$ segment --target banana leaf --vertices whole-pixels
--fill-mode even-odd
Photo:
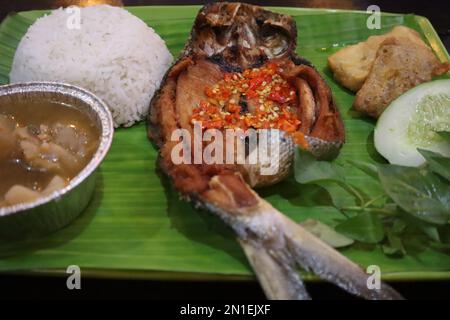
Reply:
[[[157,152],[146,136],[145,124],[141,123],[130,128],[117,130],[110,153],[100,168],[95,194],[87,210],[69,226],[48,236],[14,242],[0,241],[0,272],[62,274],[69,265],[79,265],[84,275],[103,277],[169,279],[250,279],[254,276],[232,233],[216,218],[205,212],[198,211],[180,200],[165,177],[159,174],[156,164]],[[368,16],[365,12],[286,8],[271,9],[293,15],[298,27],[298,53],[312,62],[330,84],[346,125],[347,141],[337,161],[344,162],[348,159],[372,162],[383,161],[373,147],[374,122],[360,117],[350,109],[354,95],[336,83],[326,65],[327,56],[344,46],[364,40],[369,36],[386,32],[396,25],[406,25],[420,32],[442,61],[450,58],[428,20],[415,15],[381,14],[381,29],[369,30],[366,24]],[[342,249],[342,253],[363,266],[378,265],[385,280],[417,279],[450,279],[450,256],[430,248],[424,248],[401,258],[392,258],[385,255],[379,247],[353,247]],[[333,206],[333,197],[341,197],[342,202],[354,201],[336,190],[298,184],[292,177],[276,186],[260,190],[260,194],[281,211],[298,221],[316,219],[331,226],[344,218]],[[177,56],[183,48],[199,6],[158,6],[154,7],[130,7],[126,8],[156,30],[166,42],[173,55]],[[49,11],[29,11],[9,15],[0,26],[0,83],[6,85],[16,47],[29,26]],[[360,170],[349,168],[345,175],[349,181],[363,188],[368,195],[376,189]],[[314,276],[305,273],[306,279],[315,280]]]

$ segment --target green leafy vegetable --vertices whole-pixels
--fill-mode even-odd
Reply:
[[[325,224],[317,220],[309,219],[302,222],[301,225],[306,229],[326,243],[334,248],[338,248],[348,246],[354,243],[353,240],[337,232],[332,228]]]
[[[406,252],[405,248],[404,248],[402,240],[399,234],[395,233],[393,229],[386,231],[387,240],[387,244],[382,245],[383,252],[388,255],[392,255],[405,254]]]
[[[348,160],[348,164],[349,163],[365,173],[374,179],[378,179],[378,171],[376,165],[368,163],[362,161],[354,160]]]
[[[443,139],[450,145],[450,132],[448,131],[440,131],[442,132],[438,132],[438,135]]]
[[[436,224],[428,223],[411,215],[407,213],[403,212],[403,221],[406,221],[409,228],[412,228],[417,230],[422,234],[426,236],[429,239],[433,241],[439,242],[441,241],[438,229],[438,227]]]
[[[435,242],[440,242],[440,238],[437,227],[429,225],[420,224],[419,227],[425,235],[426,235],[432,240],[437,241]]]
[[[367,195],[360,189],[346,179],[345,173],[349,168],[335,162],[319,161],[310,154],[304,151],[298,150],[295,159],[295,177],[298,182],[304,184],[316,184],[333,191],[332,196],[333,205],[342,212],[346,219],[339,223],[335,229],[338,235],[343,235],[358,242],[370,244],[380,244],[385,254],[390,255],[405,255],[407,248],[414,249],[423,246],[424,242],[433,243],[435,248],[448,248],[449,246],[441,239],[440,230],[444,227],[450,226],[450,185],[444,180],[449,178],[450,159],[429,151],[419,150],[427,160],[427,165],[417,168],[400,166],[387,164],[383,165],[374,165],[360,161],[346,160],[348,164],[365,173],[370,184],[372,193]],[[312,233],[316,232],[319,237],[326,237],[325,232],[313,230],[320,227],[310,227]],[[450,139],[450,135],[444,134],[444,139]]]
[[[345,170],[341,165],[326,161],[317,161],[313,155],[308,152],[301,149],[297,148],[295,155],[295,179],[302,184],[315,183],[327,189],[330,187],[330,183],[334,183],[342,189],[337,192],[349,194],[357,198],[357,199],[361,204],[364,200],[361,191],[356,188],[347,182],[345,176]],[[333,201],[337,208],[341,208],[350,203],[342,201],[342,198],[334,198]]]
[[[355,240],[365,243],[377,243],[381,241],[384,237],[383,225],[380,219],[377,215],[371,214],[367,212],[364,212],[356,216],[345,220],[336,226],[335,230]]]
[[[398,219],[394,221],[392,225],[392,232],[394,232],[396,234],[400,234],[404,231],[406,227],[406,223],[402,220]]]
[[[450,158],[445,157],[440,154],[431,151],[419,149],[418,150],[426,160],[429,167],[432,171],[450,181]]]
[[[431,223],[440,224],[444,224],[450,222],[450,187],[442,182],[438,177],[425,168],[416,168],[393,165],[379,165],[378,169],[380,181],[386,192],[397,204],[407,212],[418,218]]]
[[[338,165],[331,162],[325,161],[317,161],[313,155],[308,152],[298,148],[295,155],[295,160],[296,166],[298,166],[300,170],[295,170],[295,177],[298,182],[304,184],[311,183],[315,183],[321,181],[332,181],[340,183],[346,183],[345,178],[345,173],[342,167]]]

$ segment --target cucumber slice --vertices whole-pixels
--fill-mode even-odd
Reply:
[[[375,147],[379,153],[387,159],[390,163],[407,166],[418,166],[424,163],[426,159],[416,150],[419,148],[433,151],[450,157],[450,146],[435,132],[444,131],[450,131],[450,79],[436,80],[422,84],[408,91],[392,102],[388,108],[381,115],[376,125],[374,136]]]

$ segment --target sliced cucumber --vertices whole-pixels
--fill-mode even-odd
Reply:
[[[406,166],[419,166],[426,161],[417,150],[419,148],[433,151],[450,157],[450,146],[435,132],[444,131],[450,131],[450,79],[427,82],[408,91],[392,102],[388,108],[383,112],[378,121],[375,130],[374,138],[376,150],[391,163]]]

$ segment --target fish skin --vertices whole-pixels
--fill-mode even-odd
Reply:
[[[258,277],[264,277],[262,283],[268,283],[273,287],[277,288],[279,282],[284,283],[289,280],[290,285],[283,291],[274,291],[282,296],[287,295],[292,298],[296,296],[305,299],[309,298],[295,268],[300,267],[315,274],[320,278],[333,283],[352,294],[366,299],[377,300],[402,300],[402,296],[385,283],[381,283],[381,287],[378,291],[367,288],[367,281],[370,274],[365,273],[359,266],[350,260],[299,225],[281,213],[265,200],[258,197],[255,192],[251,190],[258,199],[255,205],[244,208],[234,208],[225,210],[218,205],[210,202],[204,202],[201,206],[218,215],[234,230],[240,240],[241,245],[245,242],[244,250],[251,264],[266,263],[263,267],[273,270],[278,277],[274,280],[267,274],[259,272]],[[265,250],[266,254],[260,259],[254,257],[255,251],[260,253]],[[268,297],[272,299],[278,299],[283,297],[269,295],[273,292],[269,290]],[[214,176],[213,183],[220,184],[220,179]],[[274,267],[278,263],[279,269]],[[249,246],[255,249],[248,249]]]
[[[267,146],[268,156],[270,163],[261,163],[261,161],[251,165],[249,160],[247,160],[245,165],[243,165],[243,173],[245,181],[253,188],[259,188],[273,185],[283,180],[292,173],[292,167],[296,145],[291,137],[283,131],[275,129],[268,130]],[[263,168],[269,166],[274,163],[278,163],[278,167],[275,174],[271,175],[261,175]],[[278,146],[278,152],[274,149],[277,144]]]
[[[205,209],[218,216],[234,231],[268,298],[273,299],[310,299],[297,270],[298,265],[313,271],[321,277],[355,294],[371,299],[401,299],[399,295],[385,284],[379,292],[371,292],[364,287],[367,275],[355,264],[311,234],[299,225],[286,217],[258,195],[244,180],[245,171],[236,170],[230,173],[228,169],[209,175],[216,168],[206,171],[198,166],[190,165],[183,174],[192,174],[188,178],[197,177],[202,181],[195,186],[191,183],[184,187],[178,183],[180,178],[175,167],[165,158],[170,147],[167,130],[178,127],[177,116],[171,104],[174,97],[177,76],[198,59],[205,58],[205,54],[196,46],[198,39],[196,32],[198,21],[203,21],[208,13],[215,10],[227,10],[233,15],[242,7],[248,12],[261,14],[282,30],[289,30],[283,37],[289,38],[284,51],[271,52],[266,50],[272,58],[283,59],[296,66],[302,66],[297,71],[312,82],[315,98],[326,104],[331,104],[331,109],[320,109],[316,111],[316,118],[328,125],[332,116],[331,126],[343,130],[334,135],[326,130],[314,136],[309,135],[314,130],[304,135],[309,147],[319,158],[337,154],[344,141],[343,124],[332,100],[331,91],[317,72],[309,62],[295,54],[296,26],[291,17],[275,13],[247,4],[222,2],[206,5],[200,11],[196,19],[189,39],[178,60],[165,76],[160,88],[151,101],[148,119],[148,135],[160,150],[158,162],[160,167],[169,177],[184,199],[190,202],[197,208]],[[223,57],[211,53],[207,58],[229,71],[240,71],[243,65],[257,67],[266,60],[261,58],[260,52],[245,49],[242,54],[234,55],[233,51],[227,51]],[[285,145],[292,149],[292,140]],[[288,22],[288,27],[279,25]],[[327,140],[331,136],[337,138]]]
[[[248,68],[258,67],[268,60],[284,60],[296,66],[303,66],[307,77],[316,79],[316,83],[323,83],[328,92],[315,92],[315,96],[328,97],[323,99],[322,105],[326,103],[330,105],[330,109],[333,113],[332,116],[337,124],[332,128],[325,128],[321,131],[336,131],[333,137],[323,138],[329,134],[320,134],[321,127],[317,115],[311,119],[311,123],[306,126],[303,122],[302,127],[309,129],[303,135],[307,145],[300,146],[308,150],[319,159],[332,159],[338,154],[345,141],[345,129],[338,110],[334,103],[331,92],[320,75],[311,63],[302,57],[298,56],[295,51],[296,47],[297,32],[296,23],[290,16],[276,13],[265,10],[260,7],[241,3],[209,3],[200,10],[195,20],[194,25],[185,46],[178,59],[165,75],[159,88],[152,99],[150,104],[148,120],[148,136],[158,144],[161,139],[159,135],[160,130],[158,121],[153,118],[155,102],[159,100],[162,90],[175,69],[182,69],[188,59],[195,60],[199,57],[206,57],[218,65],[226,72],[239,71]],[[251,51],[243,57],[230,56],[230,52],[221,52],[222,48],[216,48],[217,51],[207,52],[201,46],[206,42],[201,36],[197,35],[197,29],[205,29],[204,24],[211,13],[225,11],[234,13],[241,9],[250,14],[256,15],[255,22],[260,16],[266,18],[274,25],[281,28],[287,36],[287,44],[284,51],[276,55],[272,53],[270,58],[263,54],[269,52],[271,48],[267,47],[264,53]],[[282,157],[283,162],[280,163],[281,172],[286,173],[285,168],[292,168],[294,160],[293,153],[290,149],[290,143],[281,143],[281,154],[291,154],[291,157]],[[263,178],[261,182],[256,181],[252,186],[259,187],[274,185],[286,177],[283,175]],[[231,58],[237,59],[241,62],[245,59],[245,68],[241,64],[236,65]],[[236,25],[247,23],[247,21],[241,21]],[[320,112],[317,107],[316,113]]]

